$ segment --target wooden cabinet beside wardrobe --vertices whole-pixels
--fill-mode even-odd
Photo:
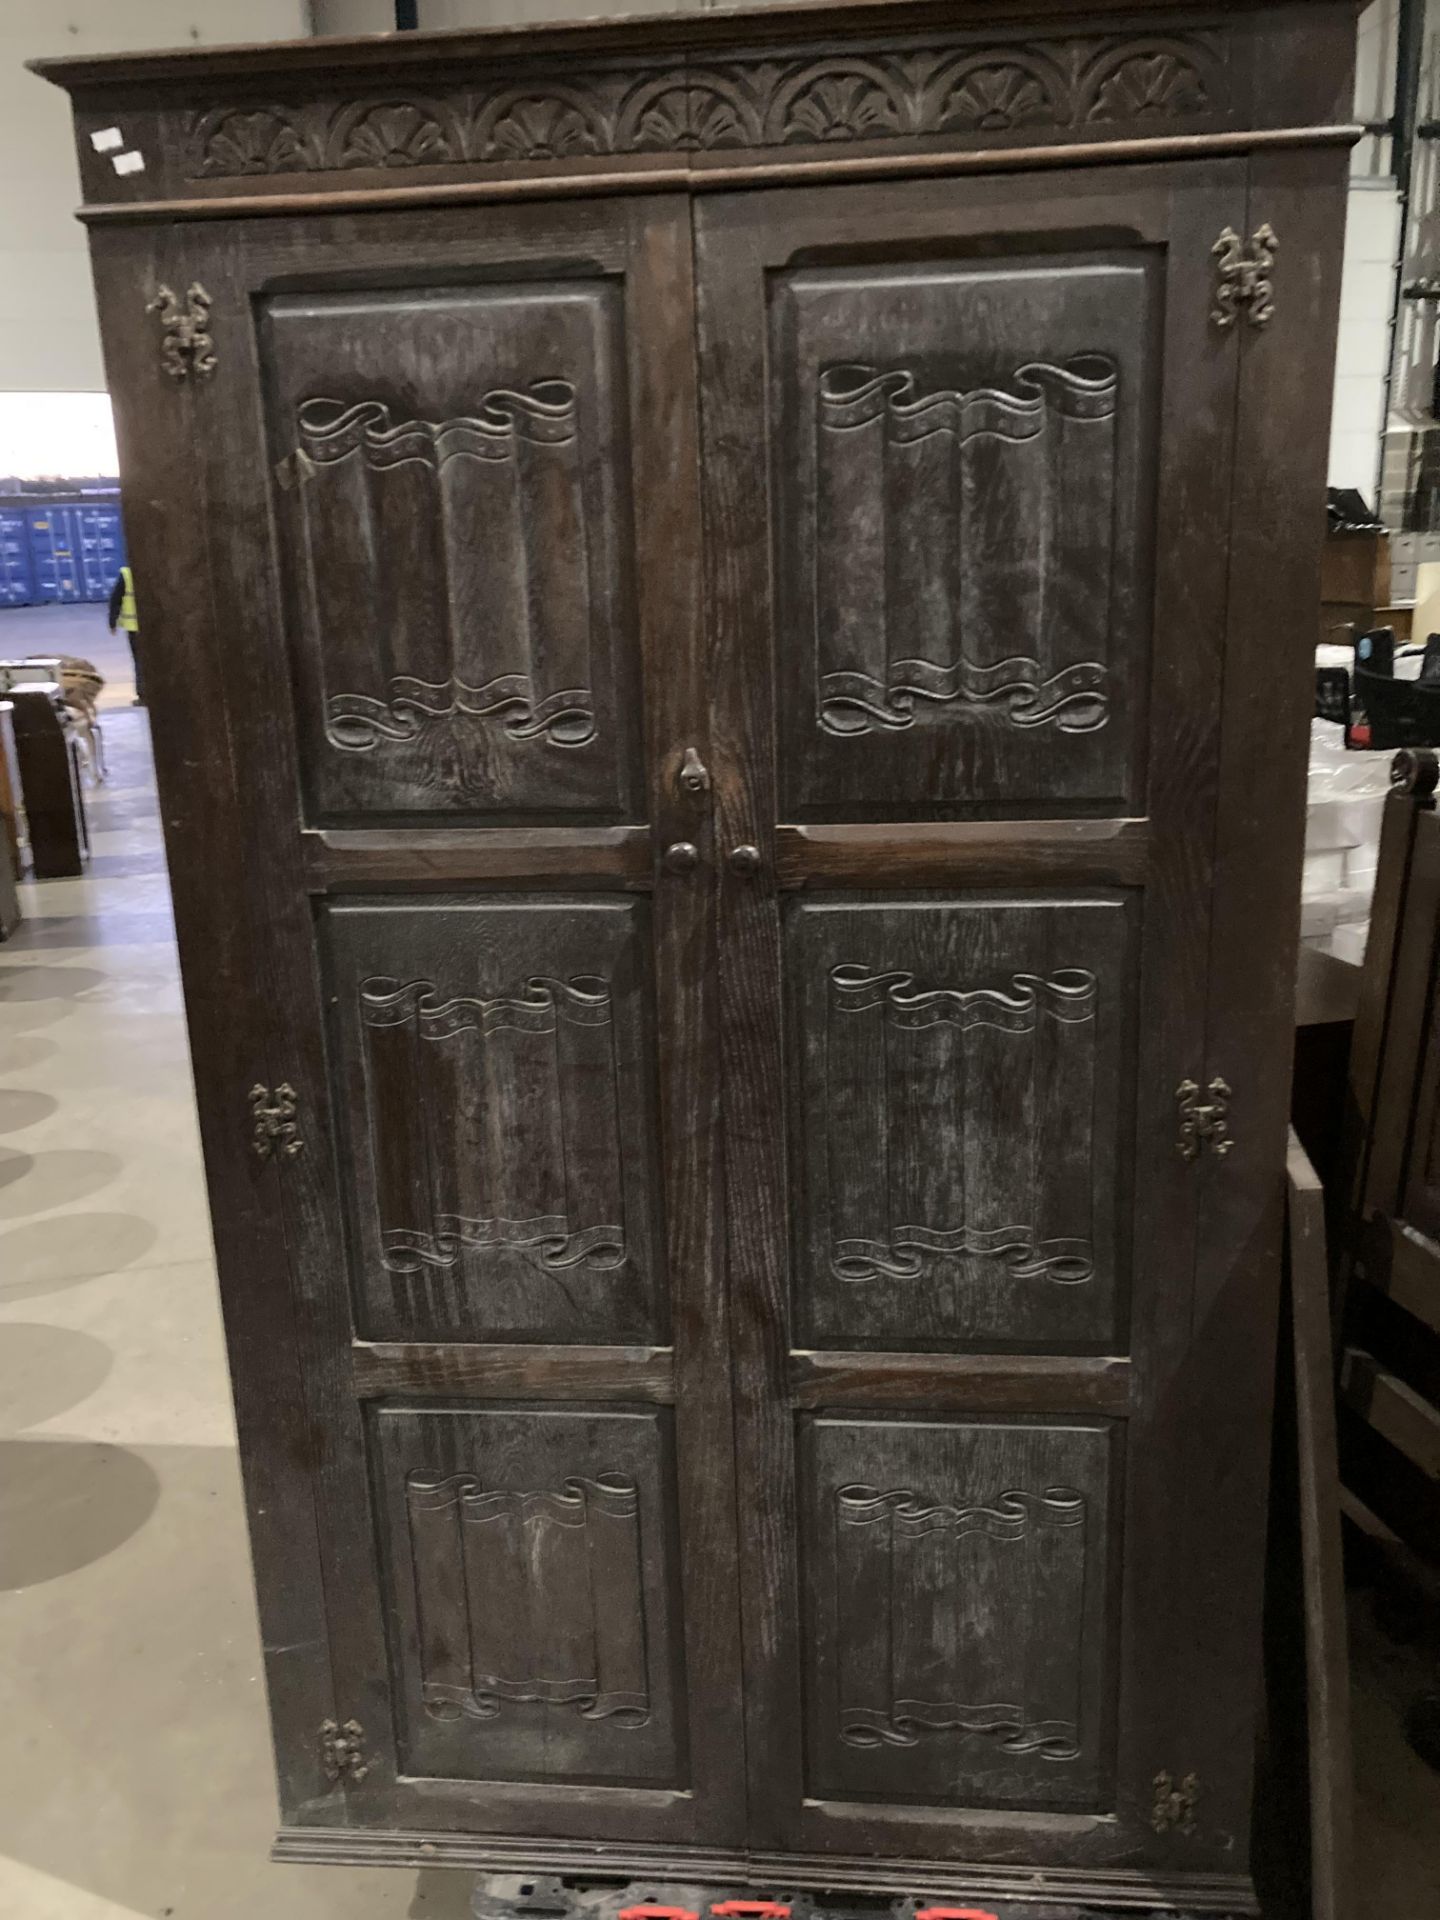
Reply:
[[[41,63],[72,96],[136,574],[268,1670],[286,1858],[554,1871],[1243,1914],[1255,1910],[1247,1865],[1304,761],[1350,116],[1352,9],[1333,3],[1096,9],[874,4]]]

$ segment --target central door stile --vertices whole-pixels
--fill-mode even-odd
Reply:
[[[636,442],[637,494],[646,501],[648,522],[641,551],[652,603],[642,624],[649,801],[655,883],[655,967],[662,1056],[662,1125],[670,1177],[666,1251],[671,1275],[678,1495],[687,1574],[687,1660],[691,1676],[690,1748],[695,1785],[710,1809],[701,1836],[710,1844],[741,1846],[746,1834],[745,1781],[735,1759],[745,1746],[729,1306],[721,1113],[720,997],[714,888],[718,865],[710,688],[704,644],[703,551],[692,202],[672,200],[666,218],[634,221],[648,339],[636,335],[631,360],[632,414],[646,429]],[[676,846],[694,850],[675,869],[666,853]]]
[[[794,1609],[795,1545],[789,1471],[792,1442],[786,1392],[789,1334],[786,1201],[782,1176],[786,1120],[774,826],[777,819],[772,664],[763,623],[740,613],[761,593],[769,534],[765,487],[756,483],[765,455],[753,438],[763,417],[763,318],[751,291],[763,268],[742,229],[717,260],[701,202],[697,214],[697,318],[703,449],[731,448],[738,457],[704,460],[706,656],[713,728],[720,1000],[727,1256],[735,1397],[737,1483],[745,1492],[739,1541],[743,1633],[748,1840],[756,1850],[781,1850],[788,1844],[786,1792],[801,1775],[801,1726],[792,1689],[775,1687],[775,1675],[799,1672],[798,1620]],[[733,337],[737,312],[744,339],[738,352]]]

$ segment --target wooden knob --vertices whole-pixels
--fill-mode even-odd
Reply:
[[[695,844],[687,841],[679,841],[669,845],[665,850],[662,857],[662,864],[668,872],[676,874],[686,874],[694,870],[699,862],[699,850]]]

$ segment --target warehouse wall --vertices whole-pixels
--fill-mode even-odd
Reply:
[[[72,216],[79,199],[67,99],[24,69],[24,60],[43,55],[99,52],[240,40],[296,37],[309,32],[307,0],[0,0],[0,392],[54,393],[103,390],[100,350],[83,231]]]
[[[1372,508],[1376,504],[1401,222],[1400,203],[1392,177],[1353,177],[1348,197],[1329,465],[1329,484],[1356,488]]]
[[[1356,487],[1370,505],[1375,506],[1385,408],[1386,376],[1390,359],[1396,271],[1400,244],[1401,210],[1391,167],[1391,142],[1384,135],[1363,138],[1352,151],[1329,467],[1330,485]],[[1394,106],[1397,0],[1371,0],[1358,22],[1355,103],[1356,119],[1370,124],[1388,120]]]
[[[25,71],[23,60],[44,54],[110,51],[185,44],[385,31],[394,23],[394,0],[0,0],[0,472],[32,466],[28,448],[45,430],[45,402],[26,405],[6,396],[99,393],[104,381],[82,228],[71,218],[78,194],[66,99]],[[1330,477],[1373,495],[1378,458],[1399,215],[1388,171],[1388,142],[1366,141],[1357,151],[1346,243],[1346,268]],[[609,13],[705,9],[704,0],[418,0],[419,24],[431,28]],[[1373,0],[1362,16],[1357,102],[1365,118],[1382,118],[1389,111],[1395,0]],[[71,403],[79,433],[85,408]],[[49,411],[57,423],[68,414],[58,406]],[[91,427],[104,427],[96,408]]]

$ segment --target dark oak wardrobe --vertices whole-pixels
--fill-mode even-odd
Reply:
[[[1348,142],[1350,7],[905,3],[43,63],[71,94],[122,459],[267,1657],[287,1858],[668,1875],[671,1879],[1251,1912],[1247,1859],[1305,742]]]

